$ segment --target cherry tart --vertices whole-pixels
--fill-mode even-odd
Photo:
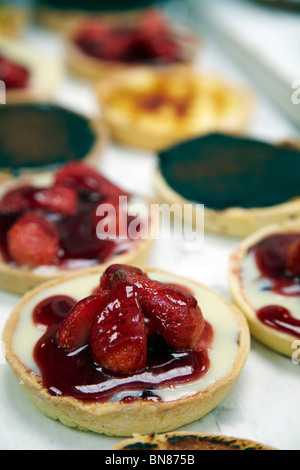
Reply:
[[[252,335],[273,350],[291,358],[300,339],[300,317],[299,308],[300,288],[299,284],[300,272],[300,221],[295,221],[282,224],[274,224],[259,230],[245,239],[231,257],[230,266],[230,288],[234,301],[246,315]]]
[[[105,270],[91,270],[83,275],[76,274],[47,283],[26,294],[7,321],[3,335],[7,360],[25,391],[40,411],[52,418],[60,420],[65,425],[108,435],[126,436],[171,430],[200,418],[218,405],[230,391],[243,368],[249,351],[249,331],[244,317],[238,309],[207,288],[195,282],[155,269],[141,269],[127,265],[111,265]]]
[[[145,261],[153,239],[154,216],[150,209],[150,200],[129,194],[112,183],[94,168],[80,162],[72,162],[60,167],[57,171],[20,178],[3,184],[0,202],[0,284],[1,288],[21,294],[41,283],[54,278],[93,266],[106,265],[117,259],[124,262],[134,260],[139,264]],[[129,213],[134,205],[135,215]],[[136,230],[131,229],[133,224]]]
[[[158,434],[153,434],[142,436],[136,436],[122,441],[114,446],[111,450],[125,450],[129,451],[138,450],[158,451],[165,450],[171,451],[178,450],[182,451],[191,450],[195,451],[202,450],[218,450],[241,451],[252,451],[275,450],[275,449],[264,444],[249,440],[237,438],[230,436],[203,433],[173,432]]]
[[[130,69],[142,66],[153,68],[181,63],[192,63],[198,47],[198,40],[191,33],[180,27],[175,27],[168,22],[162,13],[155,9],[147,9],[126,17],[115,15],[112,19],[94,18],[86,19],[66,38],[67,56],[68,63],[71,70],[92,80],[98,80],[126,69]]]
[[[103,118],[111,130],[112,136],[122,144],[157,151],[164,149],[191,138],[214,131],[241,132],[246,128],[252,113],[252,96],[247,91],[228,83],[217,77],[200,74],[189,66],[177,65],[170,68],[156,70],[145,68],[136,69],[117,74],[109,79],[102,81],[96,88],[97,95],[103,112]]]
[[[5,95],[6,103],[16,103],[36,100],[39,101],[49,99],[53,97],[63,77],[62,68],[59,61],[55,61],[47,57],[43,57],[39,52],[27,47],[19,41],[8,39],[0,36],[0,80],[5,83],[6,92]]]

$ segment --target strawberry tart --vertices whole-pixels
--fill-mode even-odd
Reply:
[[[126,262],[133,259],[137,262],[143,262],[151,245],[151,236],[133,237],[129,232],[129,225],[137,220],[142,226],[145,222],[145,231],[152,230],[150,210],[150,201],[127,193],[111,182],[95,169],[80,162],[72,162],[61,167],[57,171],[25,177],[3,184],[0,202],[0,252],[1,256],[0,267],[0,286],[4,289],[21,294],[43,282],[73,271],[107,264],[116,259]],[[147,214],[138,219],[129,214],[131,206],[138,203],[142,209],[147,209]]]
[[[101,18],[89,18],[83,21],[66,39],[66,44],[68,52],[67,56],[70,69],[89,79],[98,80],[125,69],[135,68],[141,66],[157,67],[168,66],[180,63],[191,63],[196,53],[198,46],[198,40],[191,33],[169,24],[169,23],[161,12],[155,9],[148,9],[124,20],[123,16],[115,16],[110,20]]]
[[[46,283],[25,295],[6,323],[3,336],[7,360],[24,390],[40,411],[50,417],[61,421],[65,425],[108,435],[126,436],[171,430],[200,418],[219,404],[231,390],[245,364],[249,349],[249,331],[244,317],[238,309],[207,288],[195,282],[155,269],[141,269],[127,265],[114,264],[103,270],[75,274]]]
[[[273,224],[257,231],[245,239],[231,257],[230,266],[230,288],[233,299],[246,316],[252,335],[257,339],[272,349],[289,357],[296,353],[300,338],[300,322],[299,305],[300,289],[299,285],[300,273],[300,224],[298,219],[294,221],[281,224]]]

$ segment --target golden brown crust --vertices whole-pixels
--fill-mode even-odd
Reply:
[[[108,124],[115,139],[123,144],[136,147],[158,151],[182,141],[191,138],[213,131],[219,131],[240,133],[244,131],[249,121],[253,107],[253,97],[250,92],[232,86],[216,76],[202,75],[189,66],[175,65],[156,71],[146,68],[124,71],[99,83],[95,89],[103,112],[103,117]],[[151,109],[151,98],[153,94],[154,100],[162,100],[161,104]],[[147,108],[147,103],[150,99],[150,109]]]
[[[136,436],[132,438],[124,440],[114,446],[111,450],[126,450],[130,451],[135,450],[139,451],[143,450],[154,451],[167,450],[171,451],[176,450],[227,450],[231,451],[236,450],[275,450],[274,448],[251,440],[236,438],[228,436],[203,433],[173,432],[162,434],[151,434],[144,436]]]
[[[300,231],[300,219],[288,222],[281,224],[275,224],[269,225],[255,232],[242,241],[239,247],[230,257],[229,274],[229,286],[232,298],[235,303],[246,316],[249,326],[252,335],[261,342],[273,350],[285,355],[291,358],[294,351],[293,344],[296,338],[293,336],[279,331],[267,326],[258,320],[254,309],[250,304],[243,291],[241,283],[240,272],[241,263],[245,256],[249,248],[267,236],[273,233]]]
[[[102,403],[88,403],[68,397],[59,396],[53,397],[42,385],[40,377],[28,369],[20,362],[13,349],[13,338],[19,319],[20,313],[26,304],[43,290],[73,279],[78,279],[83,274],[74,274],[63,279],[51,281],[26,294],[12,313],[5,326],[3,333],[6,358],[26,393],[39,409],[49,417],[59,420],[66,425],[109,435],[124,436],[131,436],[135,433],[144,434],[170,431],[195,420],[205,415],[220,403],[230,391],[245,364],[249,350],[249,331],[244,317],[237,308],[223,299],[224,304],[229,307],[240,328],[239,341],[239,349],[233,366],[226,376],[209,385],[205,390],[188,397],[168,402],[148,402],[141,400],[137,400],[131,403],[110,402]],[[199,284],[177,276],[171,275],[176,283],[194,286]],[[99,278],[103,270],[93,268],[86,271],[86,274],[99,273]],[[149,273],[159,273],[164,271],[150,269],[143,269]]]

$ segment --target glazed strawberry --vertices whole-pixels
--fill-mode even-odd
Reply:
[[[32,206],[53,213],[57,213],[65,215],[69,215],[73,214],[76,210],[77,206],[77,195],[76,191],[72,188],[61,186],[54,186],[48,188],[35,191],[32,198]]]
[[[196,299],[191,295],[173,286],[165,284],[140,276],[126,275],[126,282],[136,287],[141,305],[144,312],[152,321],[156,323],[158,330],[164,338],[170,347],[176,350],[196,350],[199,348],[200,340],[204,327],[204,320]]]
[[[29,83],[29,79],[30,75],[27,69],[0,55],[0,80],[4,81],[5,85],[8,90],[13,89],[22,89],[27,87]]]
[[[144,368],[146,364],[147,348],[147,343],[144,318],[142,310],[137,297],[136,289],[125,282],[119,281],[110,292],[105,308],[98,313],[91,330],[91,348],[95,362],[101,366],[116,373],[125,374],[130,374],[138,371]]]
[[[111,265],[107,268],[106,269],[101,277],[100,282],[100,288],[103,288],[107,286],[113,281],[115,275],[121,280],[126,280],[126,275],[131,275],[136,276],[136,275],[144,277],[148,277],[146,273],[145,273],[139,268],[127,265],[119,264],[115,264]]]
[[[288,248],[286,258],[286,266],[288,270],[291,274],[295,276],[299,276],[300,274],[300,238],[299,238],[291,244]]]
[[[33,212],[29,212],[19,218],[11,228],[7,235],[7,239],[8,249],[11,256],[18,264],[36,266],[53,264],[57,258],[59,250],[59,237],[57,229],[55,225],[40,214]]]
[[[70,352],[75,350],[89,343],[90,331],[96,315],[99,310],[107,299],[107,292],[103,291],[96,295],[91,295],[75,304],[59,327],[56,336],[58,345]]]
[[[0,213],[14,213],[23,212],[30,207],[30,199],[34,191],[31,185],[24,185],[9,191],[4,195],[0,202]]]
[[[56,185],[61,185],[77,189],[86,192],[94,192],[100,194],[103,198],[119,195],[126,195],[126,193],[108,180],[97,171],[95,169],[80,162],[72,162],[65,165],[56,173],[55,182]]]

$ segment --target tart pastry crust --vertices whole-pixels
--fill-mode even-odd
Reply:
[[[141,436],[135,436],[132,438],[124,440],[113,447],[112,450],[126,450],[130,451],[135,450],[145,450],[154,451],[167,450],[171,451],[176,450],[239,450],[275,450],[275,449],[266,445],[255,442],[255,441],[220,435],[202,433],[174,432],[170,432],[163,434],[152,434]]]
[[[14,351],[14,337],[23,309],[42,296],[47,296],[47,292],[56,292],[48,289],[57,288],[62,292],[63,284],[80,280],[80,286],[84,286],[84,276],[96,275],[96,279],[103,274],[102,270],[92,268],[84,274],[77,274],[47,283],[26,294],[12,313],[5,326],[3,336],[7,361],[18,379],[23,389],[39,410],[49,417],[59,420],[65,425],[108,435],[125,436],[131,436],[136,433],[145,434],[173,430],[183,425],[196,420],[206,414],[219,404],[229,392],[237,379],[245,364],[249,350],[249,333],[247,323],[239,310],[225,300],[202,285],[175,275],[152,269],[143,269],[147,274],[155,276],[166,275],[168,280],[190,288],[201,289],[204,294],[222,303],[236,325],[238,333],[234,363],[224,372],[222,377],[206,386],[204,390],[185,397],[169,401],[147,401],[139,399],[132,402],[106,402],[102,403],[81,401],[71,397],[51,395],[42,383],[41,377],[25,366],[19,359]]]
[[[10,104],[37,101],[46,101],[51,99],[54,95],[63,77],[63,69],[59,61],[44,57],[38,52],[27,47],[19,41],[10,39],[4,37],[0,37],[0,46],[1,54],[20,65],[24,66],[30,72],[30,79],[29,86],[23,89],[10,90],[6,90],[6,103]]]
[[[156,71],[146,68],[142,68],[121,73],[99,83],[96,89],[97,94],[103,113],[103,117],[110,127],[113,137],[119,142],[126,145],[157,151],[162,150],[184,140],[215,131],[219,131],[240,133],[244,131],[252,114],[253,104],[253,98],[249,91],[236,88],[215,76],[202,75],[188,66],[176,65]]]
[[[252,336],[273,350],[291,358],[295,351],[295,347],[293,347],[296,337],[268,326],[261,322],[257,317],[256,311],[251,304],[244,291],[241,276],[241,265],[247,254],[249,248],[270,235],[278,233],[300,232],[300,219],[291,222],[287,222],[282,224],[273,224],[265,227],[255,232],[243,240],[237,250],[230,256],[229,275],[229,286],[232,298],[235,303],[246,316]],[[280,305],[280,297],[274,293],[274,300],[273,304]]]

